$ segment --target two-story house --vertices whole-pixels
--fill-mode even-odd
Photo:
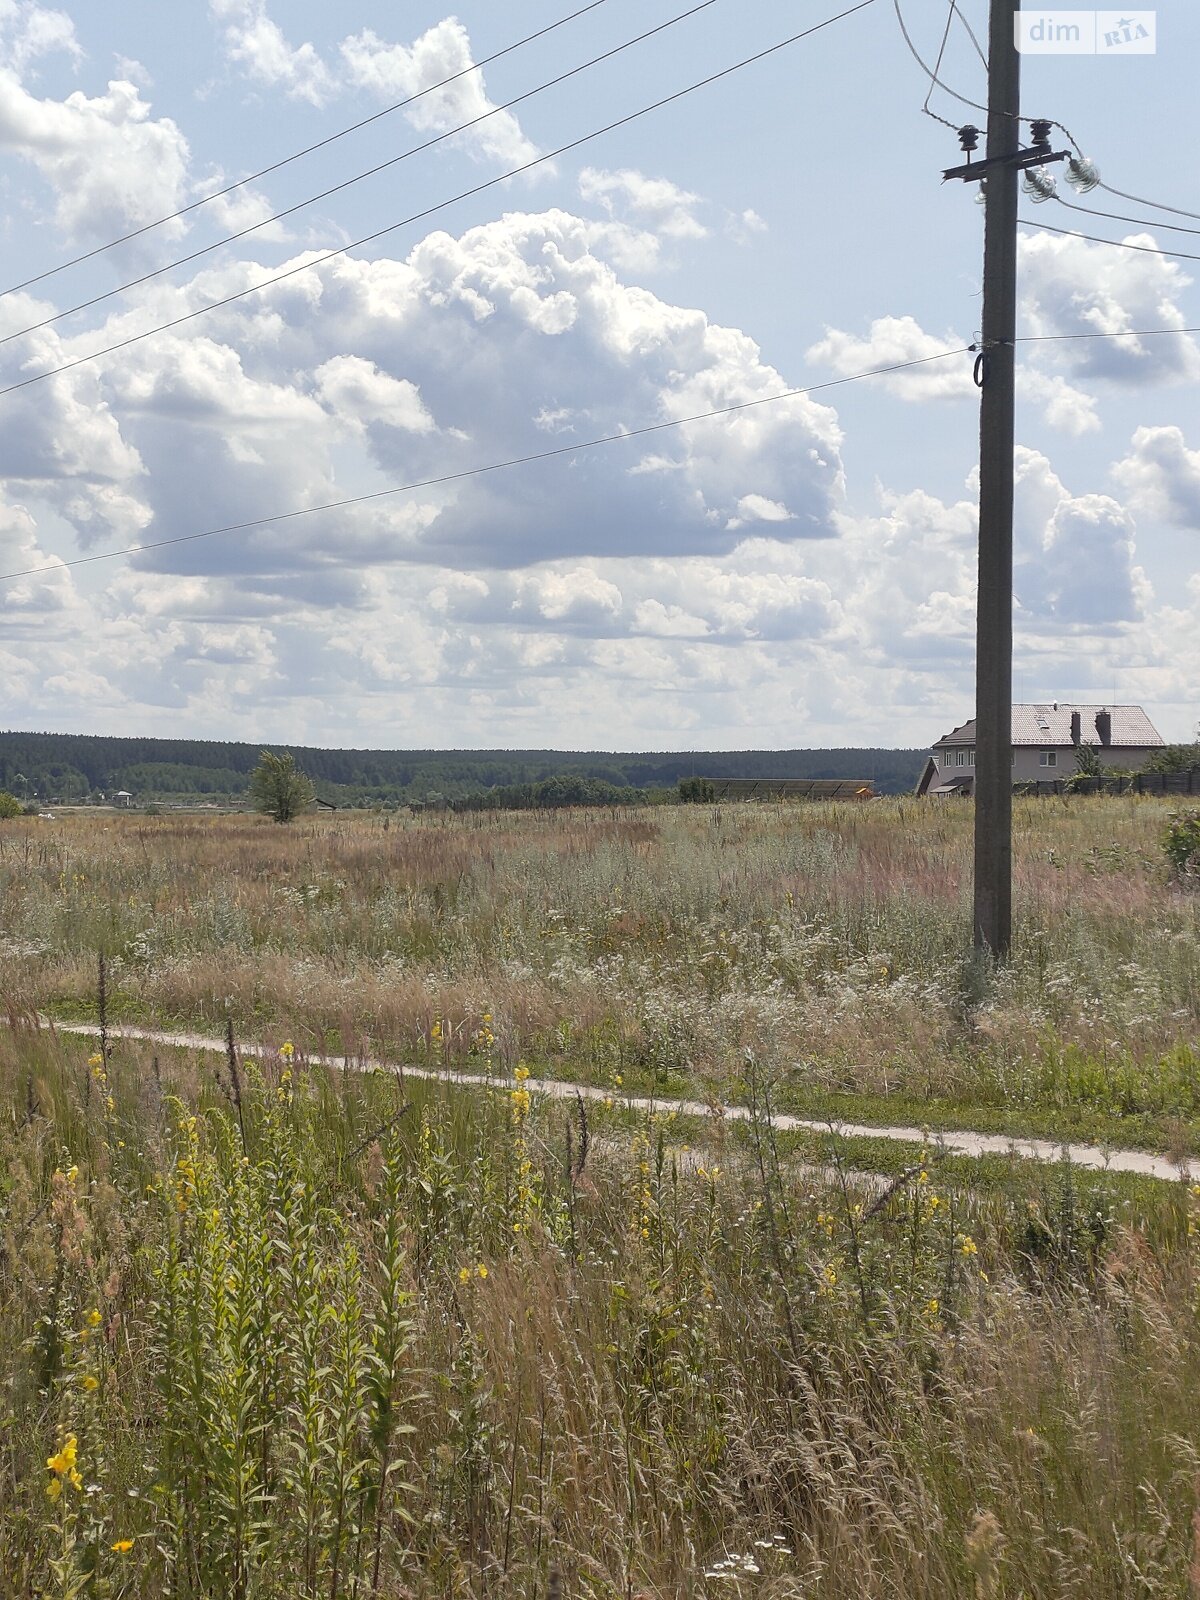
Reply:
[[[1122,705],[1102,706],[1055,702],[1012,706],[1012,783],[1068,778],[1077,770],[1076,751],[1080,745],[1094,745],[1102,766],[1137,771],[1165,744],[1140,706]],[[976,724],[972,719],[937,741],[917,787],[918,796],[974,793]]]

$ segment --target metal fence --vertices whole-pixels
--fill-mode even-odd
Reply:
[[[1045,796],[1069,794],[1093,794],[1200,795],[1200,766],[1185,771],[1164,773],[1148,772],[1046,780],[1032,780],[1015,786],[1015,792]]]

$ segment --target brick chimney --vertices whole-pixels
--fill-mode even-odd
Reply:
[[[1077,711],[1071,714],[1071,741],[1074,746],[1078,747],[1081,743],[1081,714]]]
[[[1112,726],[1111,715],[1107,709],[1103,709],[1097,712],[1095,719],[1095,725],[1100,744],[1105,747],[1111,745]]]

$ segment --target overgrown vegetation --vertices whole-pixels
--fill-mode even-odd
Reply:
[[[1178,773],[1200,768],[1200,729],[1195,740],[1187,745],[1169,745],[1152,755],[1147,765],[1150,771],[1166,773]]]
[[[744,1099],[746,1049],[775,1073],[789,1108],[818,1115],[1087,1137],[1160,1149],[1200,1147],[1200,898],[1173,879],[1160,842],[1171,812],[1163,801],[1133,797],[1016,802],[1016,947],[1012,963],[981,998],[969,964],[971,809],[906,801],[796,807],[692,806],[585,812],[306,817],[282,830],[253,818],[67,817],[54,824],[16,819],[0,833],[0,992],[20,1009],[93,1016],[95,952],[107,952],[113,1017],[222,1032],[229,1016],[244,1037],[283,1031],[307,1047],[359,1050],[455,1067],[475,1064],[484,1014],[505,1067],[525,1059],[538,1074],[723,1101]]]
[[[750,1068],[758,1119],[741,1144],[715,1119],[701,1148],[682,1148],[669,1115],[598,1127],[529,1096],[521,1068],[481,1097],[376,1075],[312,1069],[286,1040],[259,1066],[230,1053],[215,1082],[210,1067],[131,1046],[85,1050],[19,1031],[0,1037],[0,1295],[6,1431],[0,1466],[0,1564],[8,1594],[282,1600],[298,1596],[480,1597],[821,1596],[828,1600],[1186,1596],[1194,1563],[1195,1475],[1200,1464],[1197,1197],[1182,1186],[1131,1199],[1115,1181],[1025,1170],[982,1195],[947,1175],[930,1151],[885,1186],[796,1164],[774,1135],[769,1079]],[[485,1033],[479,1057],[499,1068]]]
[[[1164,836],[1164,849],[1175,873],[1183,880],[1200,881],[1200,811],[1190,811],[1170,817]]]

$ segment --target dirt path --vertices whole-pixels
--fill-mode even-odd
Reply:
[[[1046,1162],[1059,1161],[1065,1153],[1073,1164],[1083,1168],[1135,1174],[1175,1182],[1187,1177],[1187,1171],[1166,1158],[1144,1152],[964,1131],[950,1131],[926,1136],[920,1128],[823,1122],[780,1112],[773,1119],[780,1130],[803,1130],[826,1134],[832,1131],[846,1137],[880,1138],[919,1145],[928,1141],[949,1154],[973,1157],[1014,1154],[1022,1158]],[[412,1066],[368,1057],[361,1065],[362,1070],[402,1071],[406,1076],[466,1087],[509,1089],[513,1086],[509,1078]],[[126,1038],[172,1047],[224,1053],[225,1041],[202,1035],[129,1026],[109,1028],[109,1038]],[[703,1102],[622,1095],[621,1104],[629,1108],[647,1110],[671,1109],[687,1116],[708,1117],[719,1115],[738,1121],[748,1120],[749,1114],[745,1107],[727,1106],[716,1112]],[[524,1086],[531,1092],[557,1098],[581,1097],[597,1101],[613,1098],[610,1090],[555,1080],[530,1080]],[[46,1022],[42,1025],[61,1034],[99,1037],[93,1024]],[[238,1043],[238,1054],[255,1057],[274,1056],[274,1049]],[[309,1056],[306,1060],[341,1069],[345,1063],[341,1057]]]

